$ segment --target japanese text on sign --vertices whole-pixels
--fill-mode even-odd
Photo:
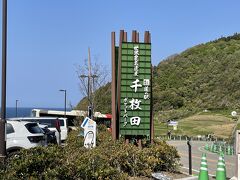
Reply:
[[[146,100],[150,99],[149,93],[150,79],[143,79],[143,80],[142,84],[139,79],[136,77],[138,77],[139,69],[139,48],[138,46],[134,46],[134,74],[133,74],[136,79],[132,82],[132,86],[131,84],[130,87],[136,94],[138,91],[138,89],[143,87],[144,89],[144,94],[143,99]],[[124,122],[123,126],[125,127],[127,125],[128,121],[128,113],[127,109],[134,111],[135,110],[142,110],[141,105],[142,100],[141,100],[137,98],[132,98],[132,99],[128,101],[128,97],[124,98],[124,115],[123,113]],[[135,116],[130,118],[130,124],[133,126],[139,126],[141,122],[141,117],[137,116]],[[128,105],[129,103],[129,107]]]

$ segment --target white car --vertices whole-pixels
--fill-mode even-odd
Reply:
[[[60,126],[61,134],[60,132],[61,140],[61,141],[65,141],[67,138],[68,133],[69,131],[67,123],[67,118],[48,117],[19,117],[15,118],[10,118],[7,120],[17,120],[22,121],[35,122],[40,124],[47,125],[49,130],[54,131],[56,131],[56,136],[58,136],[58,132],[56,128],[56,120],[59,120],[60,122]]]
[[[6,135],[7,133],[6,140],[6,150],[8,155],[10,156],[22,149],[28,149],[33,147],[40,146],[44,145],[44,141],[45,141],[43,132],[41,128],[39,127],[37,123],[30,122],[14,121],[8,121],[7,119],[6,126]]]

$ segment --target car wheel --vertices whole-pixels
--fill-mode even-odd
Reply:
[[[8,155],[8,159],[11,159],[15,157],[19,157],[20,150],[14,150],[16,151],[9,152]]]

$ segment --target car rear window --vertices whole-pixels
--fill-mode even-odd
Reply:
[[[35,134],[39,133],[43,133],[43,132],[39,126],[38,127],[37,123],[27,123],[29,124],[25,124],[25,126],[28,130],[29,132]]]
[[[55,127],[55,125],[56,119],[39,119],[39,124],[49,125],[47,126],[50,128]],[[64,121],[59,119],[60,122],[60,126],[64,126]]]

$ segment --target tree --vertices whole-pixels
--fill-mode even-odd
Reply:
[[[95,103],[95,91],[106,84],[109,80],[109,72],[106,66],[103,65],[98,62],[98,58],[95,57],[93,63],[91,62],[90,51],[90,47],[88,50],[88,59],[84,59],[84,64],[83,66],[79,65],[76,66],[76,72],[78,76],[80,92],[83,96],[84,97],[76,107],[77,109],[81,108],[82,111],[82,107],[83,108],[87,109],[87,106],[91,106],[93,110],[93,108]]]

